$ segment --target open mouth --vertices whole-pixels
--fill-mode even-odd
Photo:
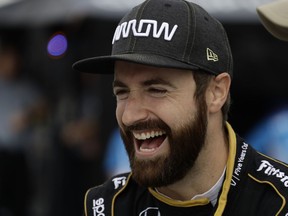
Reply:
[[[138,132],[133,132],[134,137],[136,141],[136,145],[137,151],[141,152],[142,153],[150,153],[154,152],[160,147],[167,136],[166,137],[166,132],[162,130],[150,130],[152,131]]]

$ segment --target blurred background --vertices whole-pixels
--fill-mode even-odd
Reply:
[[[72,64],[79,59],[93,56],[109,54],[114,30],[119,20],[126,11],[142,1],[137,0],[0,0],[0,216],[77,216],[82,215],[84,195],[87,189],[101,183],[113,174],[129,170],[127,159],[120,140],[115,117],[115,101],[112,95],[112,75],[102,75],[80,74],[72,70]],[[288,44],[273,37],[262,26],[256,14],[256,7],[271,0],[212,0],[206,1],[194,0],[223,22],[229,36],[234,59],[234,74],[232,88],[232,104],[229,121],[237,132],[256,148],[267,154],[288,162]]]

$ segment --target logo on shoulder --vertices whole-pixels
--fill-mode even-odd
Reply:
[[[237,186],[237,183],[240,182],[240,178],[243,168],[247,153],[249,145],[243,142],[242,146],[241,147],[241,152],[238,157],[238,158],[235,162],[235,168],[233,172],[231,183],[232,186]]]
[[[256,170],[259,172],[264,171],[264,175],[265,174],[268,176],[273,176],[280,180],[286,188],[287,186],[288,188],[288,178],[287,174],[279,169],[275,168],[270,162],[266,160],[262,160],[260,165],[258,169]]]
[[[158,208],[159,207],[149,207],[147,208],[141,212],[140,212],[139,216],[161,216],[161,214]]]
[[[122,177],[117,177],[113,179],[112,180],[114,184],[114,188],[115,190],[119,188],[120,186],[123,187],[126,183],[127,178],[124,176]]]
[[[93,212],[93,216],[105,216],[104,211],[105,210],[104,199],[102,198],[100,198],[96,200],[94,198],[93,201],[93,208],[92,206]]]

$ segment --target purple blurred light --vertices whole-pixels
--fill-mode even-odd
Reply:
[[[47,48],[48,54],[52,56],[53,57],[58,57],[62,55],[66,52],[67,48],[67,40],[64,34],[59,33],[57,34],[56,34],[52,37],[51,38],[48,43]]]

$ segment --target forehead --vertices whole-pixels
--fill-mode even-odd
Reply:
[[[115,63],[114,80],[128,80],[126,81],[132,80],[136,81],[137,80],[148,79],[159,78],[176,82],[182,80],[184,80],[188,78],[189,80],[194,77],[193,76],[192,71],[179,69],[167,68],[157,67],[139,64],[128,62],[120,61],[116,61]]]

